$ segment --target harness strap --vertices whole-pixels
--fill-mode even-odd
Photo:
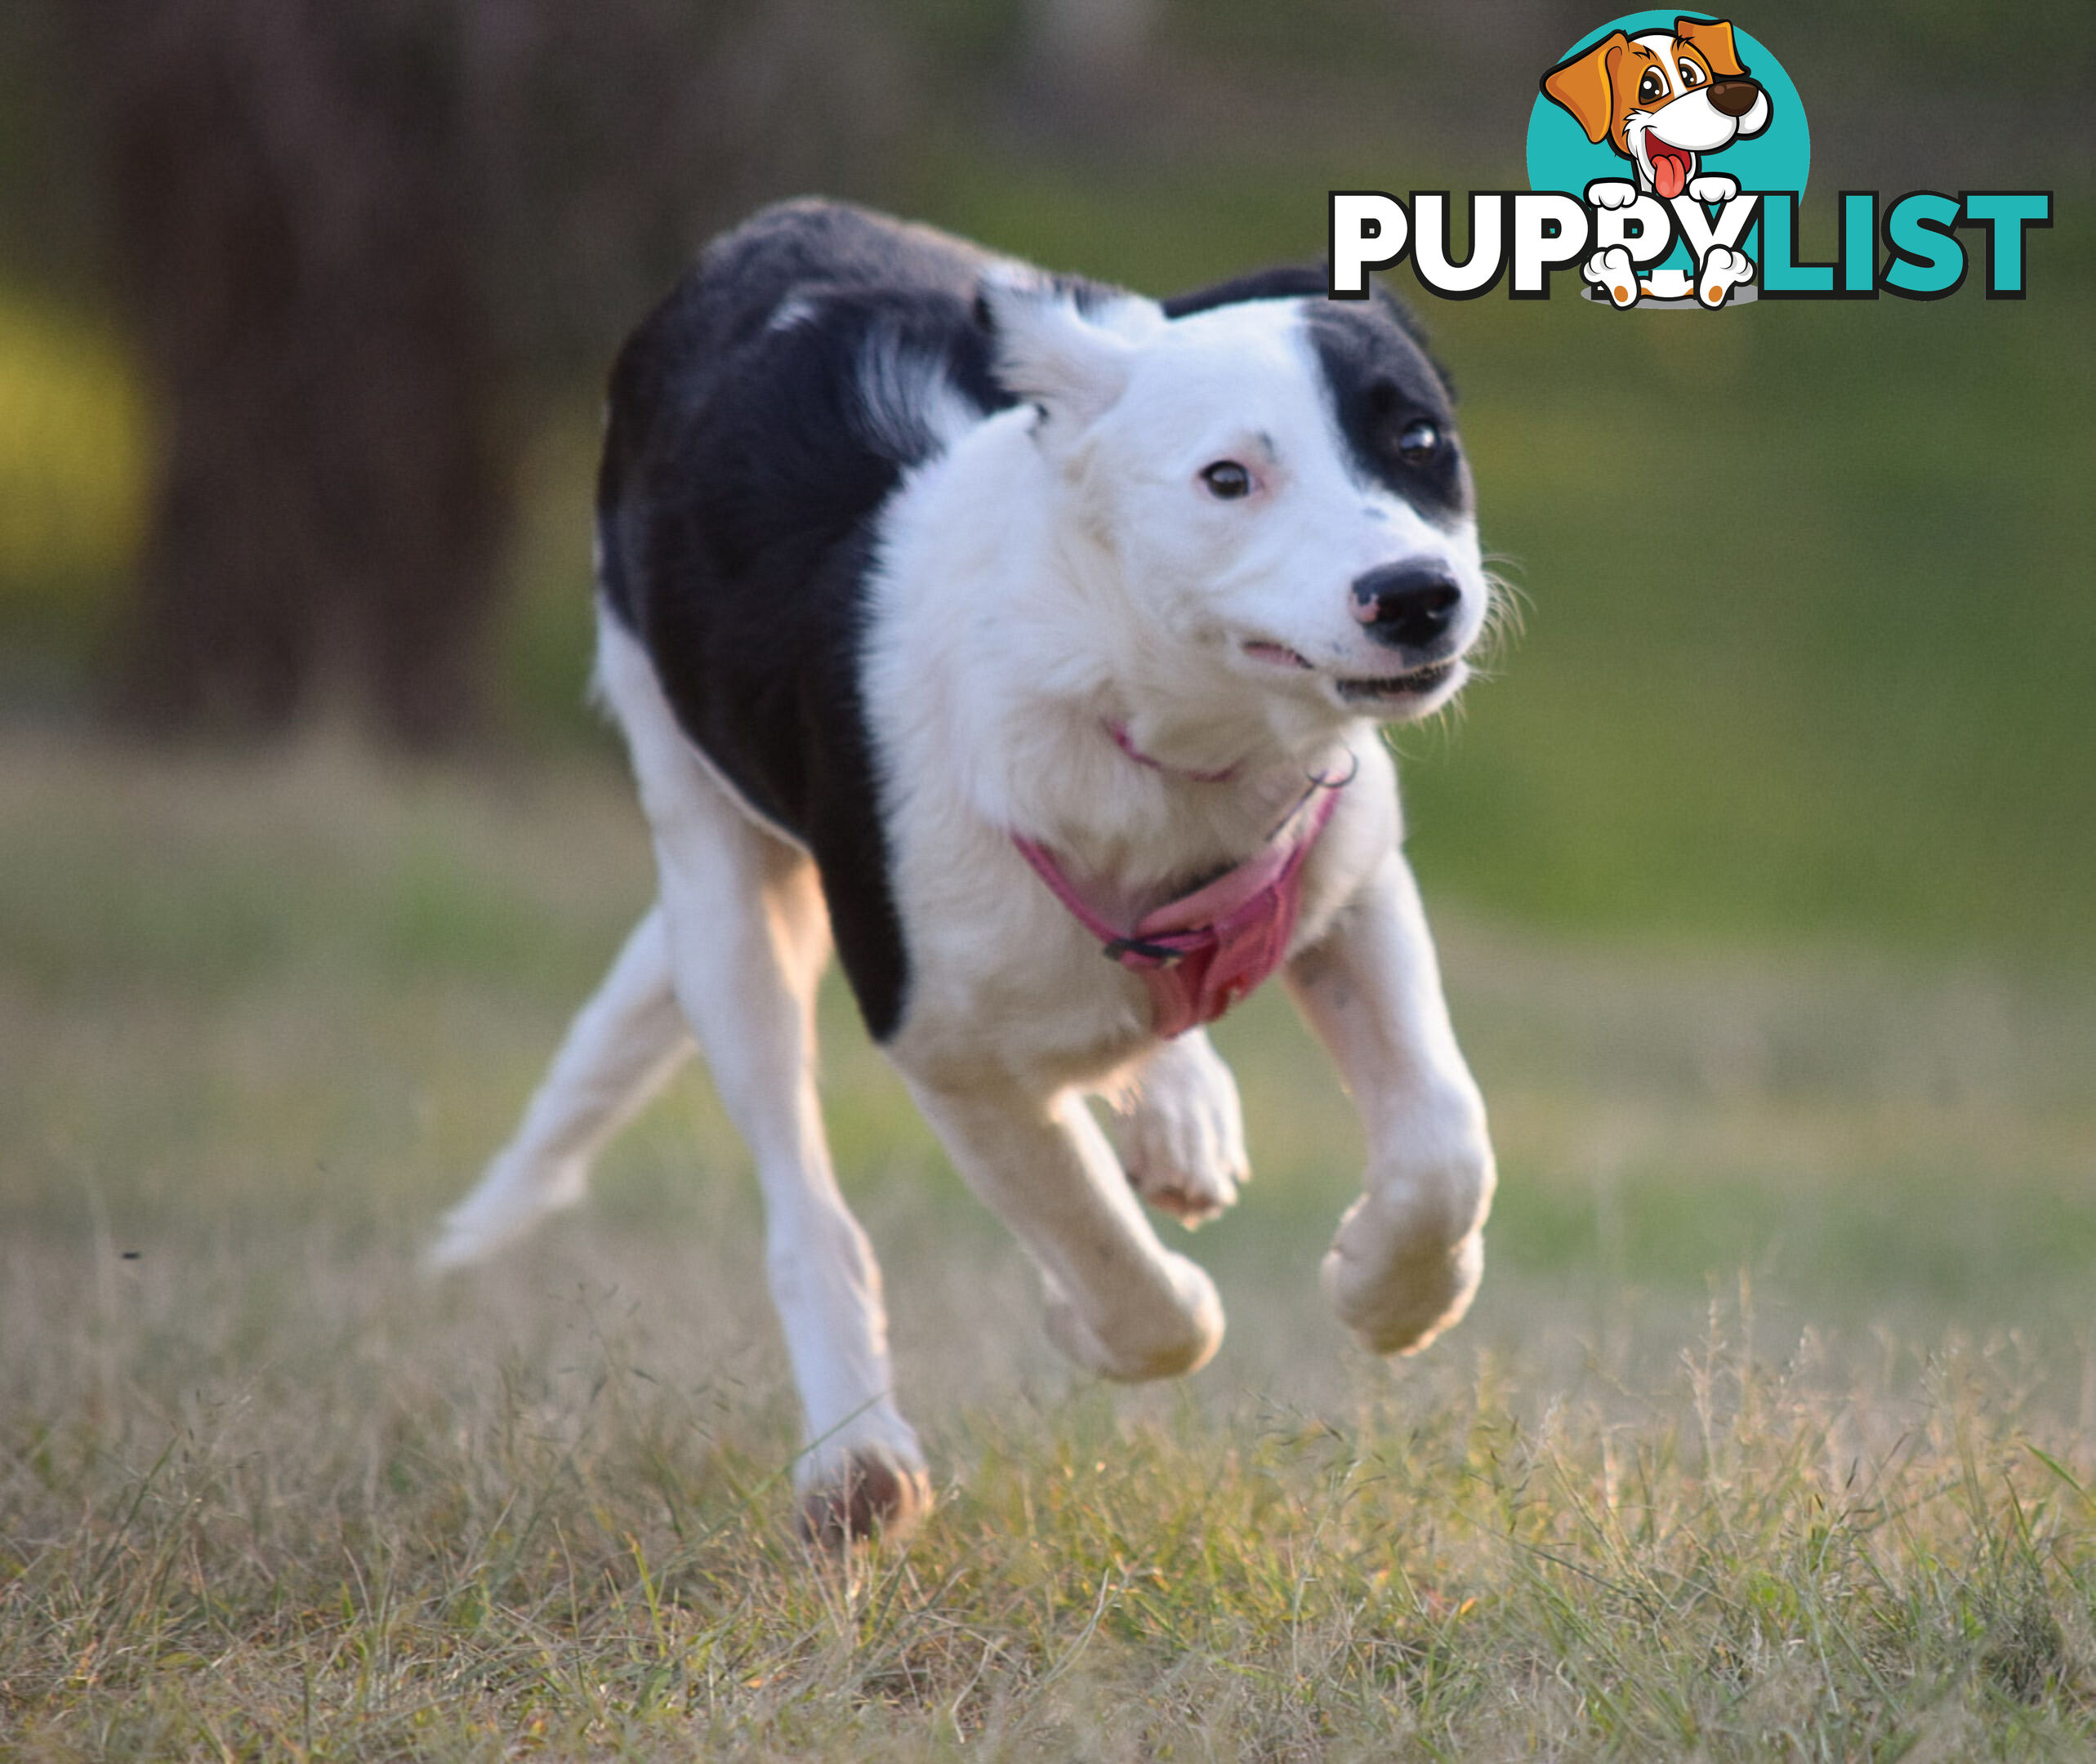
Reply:
[[[1134,743],[1125,722],[1109,720],[1104,725],[1118,747],[1129,757],[1148,768],[1182,776],[1199,782],[1226,782],[1235,779],[1240,768],[1235,764],[1220,770],[1193,770],[1170,765],[1141,751]]]
[[[1148,913],[1125,932],[1092,909],[1046,848],[1015,833],[1015,848],[1060,902],[1102,944],[1105,956],[1142,977],[1151,997],[1153,1032],[1166,1039],[1217,1018],[1268,978],[1286,957],[1300,906],[1301,868],[1328,822],[1346,780],[1313,783],[1306,815],[1300,803],[1257,854],[1201,887]]]

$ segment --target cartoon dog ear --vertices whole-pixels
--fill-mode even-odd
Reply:
[[[1016,398],[1038,405],[1066,434],[1081,430],[1109,409],[1126,387],[1139,341],[1166,321],[1155,303],[1117,290],[1063,283],[1017,265],[1001,265],[985,274],[977,293],[977,315],[991,336],[996,379]]]
[[[1570,113],[1581,124],[1590,142],[1599,144],[1610,135],[1613,106],[1612,78],[1615,58],[1630,46],[1626,35],[1619,29],[1581,54],[1551,69],[1540,84],[1542,93]]]
[[[1742,78],[1747,71],[1737,58],[1732,24],[1726,21],[1698,20],[1683,17],[1676,20],[1675,36],[1700,54],[1719,78]]]

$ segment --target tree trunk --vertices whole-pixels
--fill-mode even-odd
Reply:
[[[119,0],[96,7],[89,54],[104,75],[116,247],[164,425],[147,556],[118,672],[121,711],[148,727],[251,734],[279,728],[310,702],[340,658],[384,734],[420,749],[469,732],[481,707],[477,640],[491,606],[508,482],[488,420],[497,371],[471,267],[448,46],[437,32],[445,10],[385,0]]]

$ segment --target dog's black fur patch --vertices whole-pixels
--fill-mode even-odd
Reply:
[[[1305,308],[1310,336],[1322,367],[1342,435],[1358,471],[1406,499],[1429,519],[1449,524],[1469,514],[1474,506],[1470,476],[1460,448],[1449,392],[1441,373],[1405,327],[1378,302],[1331,303]],[[1438,430],[1442,443],[1433,457],[1417,466],[1400,457],[1398,442],[1408,427],[1424,419]]]
[[[836,204],[796,203],[768,211],[716,243],[627,344],[614,371],[598,501],[603,592],[614,615],[644,644],[678,722],[754,810],[809,848],[818,864],[841,960],[872,1035],[885,1040],[900,1023],[908,977],[860,683],[865,581],[878,549],[878,514],[906,470],[930,454],[934,438],[869,420],[859,393],[859,361],[871,346],[926,358],[985,412],[1011,402],[991,378],[988,341],[974,319],[974,292],[984,260],[957,242]],[[810,303],[801,321],[769,328],[787,301]]]

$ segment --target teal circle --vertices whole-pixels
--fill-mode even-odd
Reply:
[[[1760,136],[1736,142],[1705,160],[1703,169],[1734,177],[1741,190],[1794,191],[1802,198],[1809,167],[1810,140],[1804,111],[1794,82],[1767,46],[1735,23],[1733,30],[1741,62],[1768,94],[1772,118]],[[1590,182],[1612,178],[1635,182],[1636,167],[1604,141],[1593,144],[1569,112],[1542,93],[1540,83],[1547,67],[1539,76],[1527,131],[1526,156],[1531,189],[1561,191],[1582,198]],[[1611,20],[1584,35],[1549,65],[1559,65],[1618,29],[1632,37],[1660,29],[1671,33],[1681,11],[1678,7],[1632,13]],[[1741,242],[1750,255],[1759,255],[1759,218]],[[1669,265],[1686,265],[1686,251],[1679,243],[1666,261]]]

